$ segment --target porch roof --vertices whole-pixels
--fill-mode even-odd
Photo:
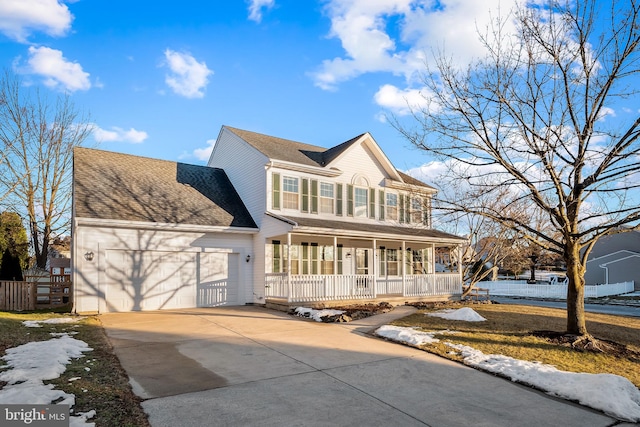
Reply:
[[[316,234],[336,234],[343,235],[347,234],[354,237],[364,237],[385,239],[394,238],[404,240],[427,240],[450,243],[463,243],[466,239],[456,235],[437,230],[414,227],[388,225],[372,223],[365,223],[330,220],[317,218],[285,217],[267,213],[267,215],[288,223],[292,226],[292,231]]]

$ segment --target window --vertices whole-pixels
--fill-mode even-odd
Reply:
[[[427,226],[427,227],[431,227],[431,198],[427,198],[424,200],[423,207],[423,224]]]
[[[422,199],[415,197],[411,199],[411,223],[419,224],[423,223],[423,212]]]
[[[321,274],[325,275],[334,273],[334,248],[331,246],[323,246],[321,249],[322,252],[321,257]]]
[[[388,276],[399,276],[399,272],[398,249],[387,249],[387,258],[386,256],[387,266],[386,270]]]
[[[320,182],[320,212],[323,213],[334,214],[334,185],[330,183]]]
[[[299,249],[300,247],[296,245],[292,245],[290,249],[291,259],[291,274],[295,275],[300,274],[300,251]]]
[[[378,197],[378,201],[379,207],[378,206],[379,215],[378,213],[380,221],[385,219],[385,194],[383,190],[379,190]]]
[[[412,258],[412,274],[416,275],[422,274],[426,274],[426,269],[424,268],[423,255],[423,250],[417,250],[419,251],[414,250],[411,254]]]
[[[365,188],[354,188],[354,217],[368,217],[368,190]]]
[[[283,208],[288,209],[299,209],[299,184],[297,178],[287,177],[286,176],[282,178],[282,186]]]
[[[386,215],[387,219],[394,220],[398,220],[398,195],[393,193],[386,193]]]

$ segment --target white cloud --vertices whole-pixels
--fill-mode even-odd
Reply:
[[[249,14],[249,19],[259,23],[261,22],[263,9],[269,10],[275,6],[275,0],[249,0],[249,8],[248,6]]]
[[[193,155],[199,160],[206,161],[208,161],[211,155],[214,146],[216,141],[215,139],[205,141],[207,142],[207,146],[203,148],[198,148],[193,151]]]
[[[27,73],[36,74],[44,77],[44,84],[49,87],[56,89],[65,90],[72,92],[79,90],[87,90],[91,88],[91,83],[89,79],[89,73],[83,71],[82,67],[79,63],[69,61],[65,58],[60,50],[53,49],[46,47],[29,47],[29,55]]]
[[[598,120],[601,121],[605,121],[607,117],[616,117],[616,113],[614,109],[607,107],[602,107],[602,108],[598,116]]]
[[[344,56],[323,61],[322,65],[312,75],[317,87],[328,90],[335,89],[339,83],[369,72],[390,72],[405,76],[408,82],[414,80],[417,72],[424,71],[426,55],[443,48],[452,55],[455,62],[462,66],[484,51],[478,37],[478,30],[483,31],[492,19],[489,11],[497,11],[499,6],[505,13],[518,0],[441,0],[436,4],[431,0],[329,0],[325,10],[331,21],[329,37],[340,39],[344,52]]]
[[[375,102],[380,106],[400,116],[408,115],[413,111],[423,109],[428,107],[429,92],[426,88],[420,89],[406,89],[402,90],[390,84],[387,84],[380,87],[374,96]]]
[[[408,175],[413,177],[426,183],[431,183],[438,182],[442,176],[444,176],[449,168],[448,164],[444,162],[440,161],[432,161],[415,168],[410,169],[404,172]]]
[[[177,94],[189,98],[200,98],[204,97],[204,90],[208,83],[208,79],[209,75],[213,74],[213,70],[208,69],[205,62],[198,62],[190,53],[182,53],[166,49],[164,53],[166,61],[165,65],[169,67],[170,73],[166,75],[165,81],[170,88]]]
[[[146,131],[139,131],[133,128],[127,130],[117,127],[111,127],[111,130],[105,130],[94,124],[93,131],[94,140],[101,142],[127,142],[136,144],[141,143],[149,137]]]
[[[56,0],[2,0],[0,3],[0,32],[13,39],[19,42],[26,42],[27,37],[34,31],[41,31],[52,36],[62,36],[66,34],[70,28],[73,16],[69,11],[66,5]]]

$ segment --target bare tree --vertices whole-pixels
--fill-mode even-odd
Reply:
[[[38,267],[45,268],[47,260],[50,239],[69,230],[71,211],[71,174],[73,147],[82,143],[92,130],[91,124],[77,111],[68,96],[61,96],[50,102],[36,91],[23,87],[20,80],[6,70],[0,81],[0,147],[2,154],[0,161],[0,194],[8,194],[3,201],[8,209],[19,213],[27,224],[31,247]]]
[[[584,313],[584,276],[587,258],[595,242],[602,236],[617,232],[622,225],[638,228],[640,204],[634,195],[640,185],[640,142],[640,117],[635,116],[626,121],[610,115],[623,100],[637,95],[640,31],[640,5],[634,0],[612,1],[576,0],[544,3],[528,8],[522,3],[504,19],[500,17],[480,36],[488,54],[465,69],[457,68],[451,59],[440,53],[436,59],[436,70],[428,69],[422,77],[430,95],[426,107],[414,111],[414,124],[401,124],[397,119],[394,124],[412,144],[437,156],[449,166],[447,173],[469,189],[464,197],[446,201],[448,209],[480,215],[515,230],[531,243],[563,257],[569,282],[567,298],[567,333],[589,342]],[[481,203],[492,197],[508,197],[512,203],[526,203],[536,216],[545,218],[551,227],[538,228],[529,216],[513,216],[511,211],[496,210],[495,205]],[[506,31],[514,22],[516,31]]]
[[[463,200],[472,195],[481,205],[490,206],[493,211],[502,211],[506,215],[523,218],[530,214],[522,203],[515,203],[508,197],[498,197],[494,194],[489,196],[477,192],[471,193],[469,186],[459,186],[449,177],[445,176],[438,180],[440,189],[440,196],[436,198],[434,207],[437,214],[438,228],[447,229],[452,233],[469,235],[468,245],[464,252],[462,270],[465,286],[463,290],[463,297],[469,294],[478,282],[486,279],[490,275],[495,276],[499,267],[507,265],[511,268],[519,268],[528,265],[525,254],[529,251],[518,230],[503,225],[484,216],[475,214],[463,206],[452,208],[459,200]]]

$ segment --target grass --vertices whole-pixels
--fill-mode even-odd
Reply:
[[[100,323],[95,317],[85,317],[75,324],[42,324],[42,328],[27,328],[21,322],[25,320],[43,320],[54,317],[66,317],[63,315],[38,312],[23,314],[0,312],[0,355],[4,355],[6,349],[24,344],[31,341],[43,341],[53,338],[49,333],[76,331],[73,337],[87,343],[94,350],[84,353],[84,357],[72,360],[60,378],[48,382],[56,388],[76,395],[76,403],[73,409],[76,413],[96,410],[96,416],[91,421],[96,423],[97,427],[135,426],[148,427],[149,423],[146,415],[140,405],[141,400],[133,394],[127,376],[116,357]],[[80,379],[69,382],[69,378],[80,377]]]
[[[500,354],[523,360],[532,361],[553,365],[559,369],[572,372],[601,373],[609,373],[624,376],[640,388],[640,319],[618,316],[591,313],[587,313],[587,329],[595,338],[620,344],[624,351],[602,353],[576,350],[565,344],[531,333],[535,331],[564,331],[566,327],[566,311],[559,309],[517,305],[493,304],[480,304],[471,306],[479,314],[487,320],[483,322],[455,321],[424,315],[443,308],[421,310],[414,314],[394,322],[396,326],[418,327],[425,331],[455,331],[455,333],[445,332],[436,337],[443,341],[470,346],[487,354]],[[422,349],[449,359],[461,361],[461,355],[452,352],[451,348],[441,343],[423,345]],[[452,305],[451,308],[459,308],[463,305]]]

